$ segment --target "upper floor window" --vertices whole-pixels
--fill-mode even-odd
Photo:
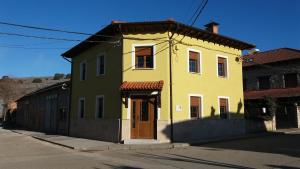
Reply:
[[[222,57],[218,57],[218,66],[217,64],[218,68],[217,66],[218,72],[218,76],[221,77],[227,77],[227,59]]]
[[[101,55],[97,57],[97,75],[104,75],[105,71],[105,56],[103,55]]]
[[[97,96],[96,99],[96,117],[99,118],[103,118],[104,110],[104,96]]]
[[[86,61],[84,61],[80,63],[80,79],[81,81],[86,80],[86,72],[87,66]]]
[[[220,118],[223,119],[229,119],[229,106],[228,99],[226,98],[219,98],[219,104]]]
[[[260,76],[262,77],[258,77],[258,88],[261,89],[270,89],[271,85],[270,84],[270,76]]]
[[[285,88],[296,87],[298,86],[298,82],[297,73],[291,73],[287,74],[284,74],[284,82]]]
[[[80,98],[79,101],[78,109],[78,113],[80,118],[84,118],[85,110],[85,99],[84,98]]]
[[[202,111],[201,104],[202,106],[202,101],[201,97],[197,96],[190,96],[190,117],[193,118],[201,118]]]
[[[199,52],[189,51],[189,72],[194,73],[200,73],[200,67],[201,69],[200,64],[201,64],[200,61],[200,54]]]
[[[143,46],[139,47],[135,47],[135,68],[139,69],[148,68],[154,68],[154,61],[153,46]]]

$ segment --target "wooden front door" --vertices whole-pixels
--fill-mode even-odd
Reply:
[[[137,97],[131,99],[131,138],[134,139],[154,139],[155,137],[154,131],[155,129],[155,117],[156,103],[154,98],[144,97]]]

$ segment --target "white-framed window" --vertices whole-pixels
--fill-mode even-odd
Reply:
[[[223,96],[218,96],[218,104],[219,114],[221,119],[229,119],[230,117],[230,101],[229,97]]]
[[[96,72],[97,70],[96,74],[97,76],[100,75],[104,75],[105,73],[105,61],[106,63],[105,59],[105,55],[103,54],[99,54],[101,55],[97,56],[97,67]]]
[[[96,118],[103,118],[104,114],[104,95],[100,95],[96,96],[96,109],[95,114]]]
[[[187,62],[188,68],[188,72],[193,73],[203,74],[202,73],[202,52],[197,50],[192,49],[188,49],[188,54],[187,58],[188,64]]]
[[[86,61],[82,61],[80,64],[79,71],[80,69],[80,81],[82,81],[86,80],[87,70],[87,62]]]
[[[155,69],[156,67],[156,54],[155,56],[156,49],[155,44],[133,44],[132,47],[132,68],[135,69]]]
[[[227,78],[229,75],[229,71],[228,58],[227,56],[217,55],[216,59],[217,75],[219,77]]]
[[[189,94],[189,118],[192,119],[196,119],[203,118],[203,95],[197,94]]]
[[[80,99],[79,97],[78,106],[78,117],[80,118],[84,118],[85,114],[85,99],[86,98],[82,97]]]

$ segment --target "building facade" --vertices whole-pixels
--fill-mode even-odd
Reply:
[[[38,90],[28,94],[17,100],[16,125],[25,129],[44,132],[49,133],[65,135],[68,135],[69,107],[69,102],[70,92],[69,88],[70,84],[68,80],[65,82],[60,82],[55,84]]]
[[[241,50],[253,48],[254,46],[237,40],[219,35],[217,31],[218,23],[207,24],[207,31],[185,25],[172,20],[154,22],[137,22],[131,23],[115,21],[91,37],[63,54],[63,56],[72,59],[72,78],[70,135],[116,142],[124,142],[137,139],[149,139],[163,142],[176,141],[176,138],[184,137],[184,131],[178,127],[180,123],[187,123],[207,118],[215,118],[220,120],[243,116],[242,64],[240,60]],[[193,132],[193,128],[188,132]]]
[[[245,109],[251,114],[261,115],[267,112],[266,105],[263,104],[265,97],[270,97],[275,99],[277,103],[276,120],[276,128],[296,127],[300,127],[300,116],[299,112],[300,96],[300,79],[299,75],[300,71],[300,51],[296,49],[286,48],[280,48],[278,49],[256,53],[244,57],[243,70],[244,92],[245,90]]]

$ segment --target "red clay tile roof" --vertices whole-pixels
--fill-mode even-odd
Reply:
[[[265,90],[249,91],[245,91],[244,94],[244,99],[246,100],[261,99],[265,96],[268,96],[278,98],[291,97],[295,97],[300,96],[300,87],[295,87],[297,88],[285,88],[271,89]]]
[[[243,59],[244,59],[243,63],[243,67],[247,67],[256,65],[260,64],[264,64],[277,62],[290,60],[295,59],[300,59],[300,50],[296,49],[286,48],[280,48],[278,49],[271,50],[269,51],[261,52],[249,55],[244,56]],[[251,61],[252,60],[254,61]]]
[[[134,82],[128,82],[126,81],[121,84],[120,89],[122,91],[127,91],[144,90],[162,90],[164,81],[150,81]]]

